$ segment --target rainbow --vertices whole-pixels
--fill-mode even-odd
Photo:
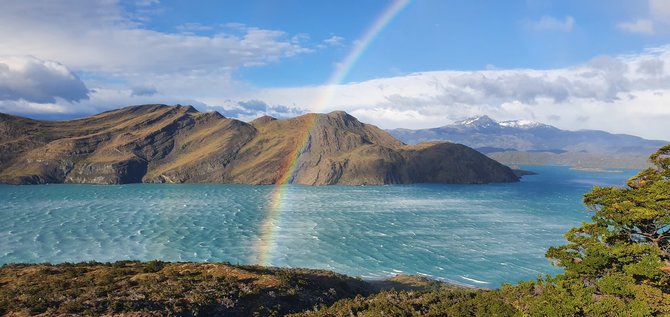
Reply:
[[[279,220],[279,216],[286,203],[284,198],[287,185],[293,180],[300,157],[308,143],[309,137],[316,124],[317,116],[310,116],[305,127],[299,134],[290,155],[286,159],[279,173],[279,177],[270,195],[267,213],[260,227],[260,236],[255,245],[255,263],[261,265],[270,265],[272,252],[276,245],[275,235]],[[409,4],[411,0],[394,0],[379,16],[359,39],[345,58],[336,68],[323,86],[324,90],[316,101],[312,110],[318,113],[332,98],[338,86],[364,52],[374,40],[399,12]]]

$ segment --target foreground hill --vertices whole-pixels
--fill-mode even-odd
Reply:
[[[279,183],[287,170],[294,172],[286,179],[292,183],[314,185],[345,184],[394,184],[435,182],[446,183],[516,182],[517,178],[510,169],[463,145],[440,142],[426,143],[410,146],[404,144],[377,127],[365,124],[345,113],[309,114],[286,120],[263,117],[248,123],[223,117],[218,112],[202,113],[189,106],[144,105],[124,108],[70,121],[40,121],[0,114],[0,182],[18,184],[57,183],[84,183],[107,184],[144,182],[192,183],[197,182],[260,184]],[[295,151],[306,139],[306,146],[298,156]]]
[[[421,277],[399,276],[384,281],[365,281],[328,271],[232,265],[224,263],[180,263],[120,261],[112,263],[16,264],[0,266],[0,315],[15,316],[41,315],[56,316],[90,315],[141,316],[282,316],[293,313],[320,316],[350,316],[349,311],[368,311],[371,316],[402,311],[408,307],[418,309],[431,307],[458,316],[467,311],[482,313],[501,311],[487,307],[502,308],[505,316],[516,311],[492,292],[487,290],[459,288]],[[345,299],[361,302],[373,301],[370,307],[352,304],[346,301],[327,310],[328,306]],[[414,300],[401,307],[392,307],[408,298]],[[376,296],[385,302],[374,307]],[[324,312],[316,312],[319,307]]]
[[[453,124],[437,128],[416,130],[400,129],[389,130],[390,134],[402,141],[411,144],[428,141],[445,141],[461,143],[474,148],[505,164],[548,164],[571,165],[590,167],[643,168],[648,166],[646,160],[649,154],[667,143],[666,141],[650,140],[630,135],[610,133],[594,130],[568,131],[537,122],[525,120],[506,121],[498,122],[485,115],[456,122]]]

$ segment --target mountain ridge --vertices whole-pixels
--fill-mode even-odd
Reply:
[[[287,179],[291,183],[313,185],[328,185],[399,184],[429,182],[462,183],[510,182],[519,180],[510,169],[465,146],[451,143],[428,143],[417,145],[406,145],[378,127],[363,123],[345,112],[337,111],[326,114],[308,114],[283,120],[265,116],[248,123],[225,117],[216,112],[203,113],[190,106],[142,105],[122,108],[79,119],[62,121],[42,121],[6,115],[0,117],[0,182],[13,184],[76,183],[110,184],[148,182],[169,183],[219,183],[276,184],[291,164],[295,163],[294,173]],[[304,140],[308,143],[298,157],[291,157]]]
[[[571,134],[586,133],[626,138],[636,141],[656,143],[653,145],[649,145],[653,150],[656,145],[662,146],[669,141],[645,139],[634,135],[615,133],[611,133],[601,130],[584,129],[578,130],[563,130],[550,125],[535,121],[522,119],[516,120],[497,121],[486,115],[482,115],[461,120],[453,122],[455,123],[434,128],[420,129],[406,129],[402,128],[394,129],[388,129],[387,131],[400,140],[409,144],[415,144],[421,142],[446,140],[449,136],[457,140],[460,136],[456,134],[448,134],[457,130],[471,132],[471,130],[483,131],[488,129],[501,131],[527,130],[538,129],[549,130],[564,134]],[[532,148],[517,148],[517,150],[531,150],[556,149],[547,147],[535,146]],[[489,141],[490,145],[473,145],[473,147],[493,146],[498,141]],[[462,144],[474,143],[476,142],[465,142]]]
[[[408,144],[430,141],[446,141],[463,144],[478,150],[506,164],[549,164],[572,165],[590,167],[606,167],[643,168],[647,166],[646,158],[658,148],[669,142],[660,140],[649,140],[626,134],[614,134],[599,130],[582,130],[574,131],[564,130],[543,123],[527,120],[496,121],[487,116],[480,116],[459,121],[442,127],[412,130],[408,129],[395,129],[387,130],[391,135]]]

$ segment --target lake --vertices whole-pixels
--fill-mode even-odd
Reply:
[[[620,185],[637,171],[628,170],[618,173],[578,171],[556,166],[523,166],[540,174],[526,177],[519,183],[476,185],[427,184],[380,186],[284,186],[278,201],[273,186],[202,184],[58,185],[17,186],[0,185],[0,264],[20,262],[61,262],[135,260],[196,261],[220,261],[243,264],[261,263],[275,266],[319,268],[366,278],[380,278],[400,273],[425,275],[458,284],[482,287],[496,287],[505,282],[513,283],[534,278],[539,274],[561,272],[544,257],[548,246],[564,244],[563,234],[572,227],[591,219],[580,199],[594,185]]]

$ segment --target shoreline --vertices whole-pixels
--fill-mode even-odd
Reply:
[[[622,170],[606,168],[594,167],[571,167],[570,170],[588,172],[609,173],[623,173],[624,171]]]

